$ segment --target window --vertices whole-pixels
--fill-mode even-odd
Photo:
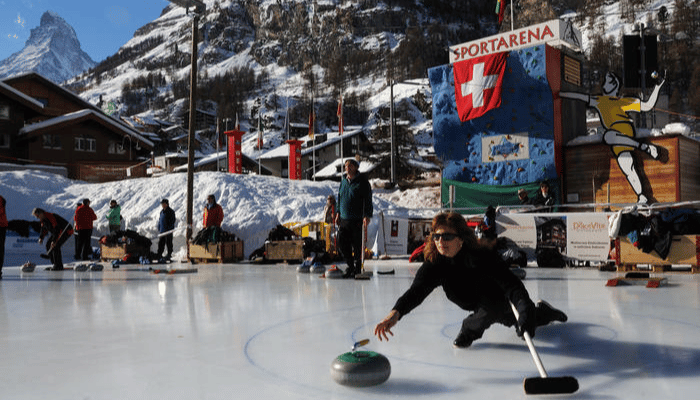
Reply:
[[[96,139],[88,137],[75,137],[75,150],[80,151],[96,152]]]
[[[6,133],[2,134],[0,134],[0,148],[9,148],[10,146],[10,135]]]
[[[44,134],[42,137],[42,142],[43,148],[50,149],[61,149],[61,144],[60,139],[58,135]]]
[[[0,104],[0,120],[9,120],[10,118],[10,108],[9,104],[1,103]]]
[[[108,147],[108,153],[111,154],[115,154],[122,155],[126,153],[126,149],[123,147],[121,143],[114,141],[110,141]]]

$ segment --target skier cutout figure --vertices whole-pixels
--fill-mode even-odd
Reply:
[[[631,97],[618,97],[621,86],[620,79],[613,73],[607,72],[602,88],[603,95],[591,95],[574,92],[559,92],[560,97],[583,101],[590,107],[595,109],[605,130],[603,141],[610,146],[620,168],[637,196],[637,203],[645,204],[649,201],[643,193],[641,180],[640,180],[632,153],[636,149],[643,151],[656,160],[660,155],[657,146],[639,142],[636,138],[636,130],[630,112],[646,112],[652,110],[657,101],[660,89],[665,80],[661,80],[654,88],[648,99],[644,102],[641,98]]]

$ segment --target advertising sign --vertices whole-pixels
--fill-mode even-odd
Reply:
[[[570,259],[585,261],[607,261],[610,248],[610,241],[608,231],[608,213],[569,213],[565,214],[551,213],[532,214],[528,213],[509,213],[497,215],[497,236],[509,238],[528,254],[528,258],[532,258],[538,248],[554,248]]]
[[[409,223],[408,219],[403,219],[391,217],[386,217],[384,220],[384,238],[386,254],[399,255],[403,255],[407,254],[408,242],[408,227]]]
[[[571,22],[557,19],[538,24],[456,45],[450,46],[449,51],[450,64],[473,58],[500,52],[507,52],[546,43],[552,46],[565,45],[579,50],[583,39],[579,30],[574,27]]]

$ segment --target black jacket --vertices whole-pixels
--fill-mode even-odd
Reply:
[[[532,310],[534,306],[523,283],[514,275],[496,252],[484,250],[474,251],[469,255],[463,248],[453,259],[439,256],[435,263],[425,261],[418,270],[413,282],[408,290],[398,299],[393,308],[399,312],[401,318],[422,303],[435,288],[442,286],[447,298],[464,310],[473,311],[483,304],[491,309],[508,309],[507,300],[511,301],[521,314]]]

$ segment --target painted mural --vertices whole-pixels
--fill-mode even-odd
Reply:
[[[660,90],[664,82],[663,78],[655,87],[647,100],[635,97],[619,97],[621,86],[620,80],[615,74],[608,72],[602,85],[602,95],[593,95],[571,92],[559,92],[560,97],[583,101],[590,107],[595,109],[599,115],[600,121],[605,130],[602,141],[610,146],[618,165],[638,198],[637,202],[646,204],[649,198],[643,192],[643,186],[638,172],[636,162],[633,156],[634,150],[639,150],[654,159],[659,159],[661,150],[653,144],[642,143],[636,139],[636,131],[632,117],[630,113],[637,113],[651,111],[656,104]]]

